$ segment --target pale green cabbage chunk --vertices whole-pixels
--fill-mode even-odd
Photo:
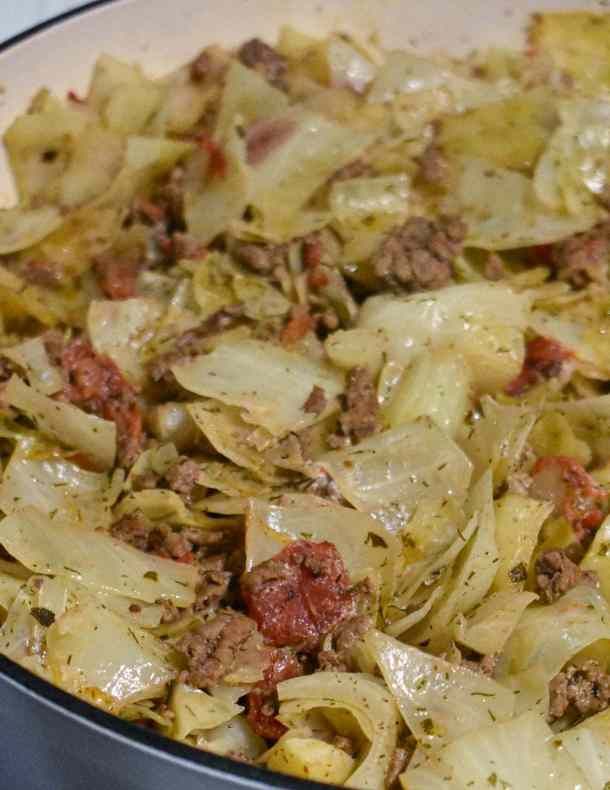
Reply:
[[[459,112],[491,102],[497,101],[511,93],[514,88],[509,83],[493,85],[482,80],[467,78],[459,75],[452,67],[449,61],[438,58],[436,60],[424,58],[403,50],[388,52],[385,64],[381,66],[368,94],[368,101],[372,103],[382,103],[390,101],[402,94],[417,94],[432,90],[445,91],[454,111]]]
[[[111,537],[106,533],[64,520],[52,521],[49,517],[33,507],[28,507],[0,521],[0,543],[13,556],[32,571],[74,580],[89,589],[126,596],[152,603],[160,599],[169,599],[179,606],[188,606],[195,600],[195,588],[199,580],[198,571],[194,566],[147,554]]]
[[[255,122],[278,115],[288,109],[289,100],[286,94],[274,87],[261,75],[254,69],[247,68],[237,61],[232,60],[226,73],[223,93],[215,130],[215,137],[221,140],[227,137],[236,119],[246,128]]]
[[[216,451],[237,465],[250,471],[263,482],[272,483],[281,480],[276,469],[266,460],[263,451],[274,444],[273,437],[262,429],[255,429],[243,420],[239,410],[217,401],[208,400],[188,405],[188,411],[197,426],[213,446]]]
[[[331,211],[334,217],[342,222],[358,222],[375,215],[382,214],[388,214],[397,216],[406,215],[410,190],[410,180],[406,174],[360,178],[335,182],[332,186],[329,198]]]
[[[2,355],[16,363],[25,373],[31,386],[44,395],[53,395],[63,390],[64,382],[60,370],[51,363],[43,341],[39,336],[2,350]]]
[[[481,400],[482,413],[475,422],[473,426],[466,429],[461,445],[473,463],[475,478],[491,467],[495,486],[505,481],[510,474],[519,468],[528,437],[536,421],[537,416],[536,412],[523,406],[508,406],[498,403],[488,396],[484,396]]]
[[[392,696],[375,678],[364,673],[348,673],[321,672],[297,678],[281,682],[278,686],[278,695],[281,703],[279,718],[286,726],[291,726],[293,721],[300,721],[302,713],[318,708],[346,709],[355,717],[364,735],[371,742],[368,752],[344,786],[361,790],[382,790],[398,731],[398,712]]]
[[[610,712],[607,710],[587,719],[579,725],[561,733],[560,741],[578,766],[586,778],[592,790],[602,790],[606,787],[610,773]]]
[[[226,172],[222,174],[210,173],[207,179],[200,177],[185,194],[185,218],[188,230],[197,241],[204,245],[210,243],[218,234],[227,230],[232,222],[241,218],[246,208],[251,192],[251,178],[246,159],[245,144],[233,126],[229,131],[223,150]]]
[[[536,201],[532,181],[521,173],[497,167],[484,160],[465,159],[459,173],[456,191],[447,206],[449,210],[459,211],[468,227],[468,245],[489,250],[502,250],[553,243],[590,229],[600,217],[599,209],[591,208],[574,215],[551,211]]]
[[[159,320],[163,312],[163,307],[157,300],[145,298],[118,300],[93,301],[90,305],[87,318],[87,328],[92,344],[97,352],[112,359],[130,382],[139,385],[145,381],[146,373],[141,357],[141,351],[148,341],[152,339]]]
[[[367,635],[366,640],[375,657],[385,681],[396,700],[405,722],[420,744],[424,744],[427,749],[437,750],[459,737],[487,726],[492,721],[504,721],[513,717],[514,705],[514,696],[512,692],[488,677],[402,643],[378,631],[372,631]]]
[[[31,506],[49,515],[52,520],[67,521],[92,529],[109,527],[111,522],[111,508],[120,494],[123,481],[123,472],[117,471],[111,479],[107,473],[98,473],[85,470],[58,455],[51,454],[34,446],[29,450],[17,448],[5,469],[0,487],[0,508],[7,515],[17,513],[27,506]]]
[[[523,332],[527,326],[529,310],[529,296],[512,292],[506,285],[482,282],[448,287],[441,290],[403,297],[375,296],[366,301],[359,317],[359,327],[374,330],[386,338],[385,350],[391,358],[406,365],[421,353],[434,349],[450,348],[453,354],[461,354],[467,362],[472,372],[473,386],[480,391],[493,391],[507,385],[520,371],[524,356]]]
[[[471,489],[465,508],[467,516],[476,519],[476,529],[472,537],[464,547],[463,552],[454,567],[445,594],[433,608],[429,616],[418,628],[414,637],[419,643],[428,642],[432,649],[438,651],[449,643],[453,624],[458,615],[468,614],[484,597],[489,590],[495,576],[499,556],[495,533],[496,527],[491,472],[487,471]]]
[[[565,210],[575,215],[589,211],[594,203],[594,196],[602,194],[608,185],[610,172],[610,138],[608,134],[608,125],[610,121],[610,104],[607,100],[573,99],[559,102],[558,109],[561,123],[538,162],[534,182],[537,196],[544,205],[553,210]]]
[[[200,396],[217,399],[230,406],[236,406],[243,410],[242,417],[248,422],[263,427],[275,436],[281,436],[313,424],[337,408],[336,399],[343,387],[342,376],[331,368],[297,353],[285,350],[278,346],[258,340],[244,340],[219,346],[210,353],[173,366],[172,371],[183,388]],[[328,404],[322,416],[304,412],[303,406],[315,385],[324,389]]]
[[[581,563],[581,567],[585,570],[596,571],[599,581],[599,586],[607,601],[610,602],[610,518],[606,518],[596,533],[593,541]]]
[[[128,623],[105,606],[89,596],[85,596],[78,604],[59,616],[48,630],[46,637],[47,653],[46,660],[55,682],[73,693],[96,699],[96,693],[101,692],[103,706],[115,712],[126,704],[160,696],[169,682],[176,676],[176,671],[169,661],[169,648],[158,639],[135,625]]]
[[[86,413],[72,404],[56,401],[49,398],[30,387],[14,375],[4,390],[4,397],[8,404],[25,413],[35,422],[42,433],[66,446],[81,451],[98,463],[101,468],[113,467],[116,451],[116,427],[114,423]]]
[[[400,777],[404,790],[431,790],[435,788],[446,790],[488,790],[492,787],[520,790],[591,790],[584,776],[566,751],[555,744],[555,737],[543,718],[534,713],[527,713],[514,719],[493,724],[473,731],[454,741],[439,753],[437,760],[432,760],[420,767],[410,768]]]
[[[493,655],[501,652],[504,646],[517,625],[524,611],[533,601],[537,600],[537,594],[530,592],[517,592],[510,590],[493,593],[479,604],[470,615],[457,625],[455,637],[456,641],[482,655]]]
[[[243,711],[242,707],[229,701],[221,699],[203,691],[179,683],[174,687],[170,700],[170,707],[174,714],[173,726],[171,736],[179,740],[183,740],[194,732],[202,730],[209,730],[229,722]]]
[[[259,165],[253,168],[250,183],[250,197],[252,204],[263,215],[265,227],[281,234],[287,231],[296,216],[316,190],[326,182],[337,170],[359,157],[372,141],[369,135],[357,132],[302,109],[296,108],[277,118],[280,122],[294,125],[294,131],[282,144],[273,149]]]
[[[405,520],[414,510],[416,505],[424,500],[437,500],[452,496],[457,503],[464,500],[471,477],[472,465],[457,445],[439,428],[426,417],[398,428],[380,433],[361,442],[357,446],[329,453],[320,459],[320,465],[330,474],[343,496],[356,507],[386,520],[401,516]]]
[[[391,393],[390,400],[384,409],[384,414],[389,423],[390,427],[394,428],[423,416],[427,416],[440,428],[453,438],[457,436],[470,405],[470,394],[471,374],[464,358],[451,352],[437,351],[424,352],[417,356]]]
[[[238,755],[248,760],[254,761],[266,751],[266,742],[252,730],[245,716],[241,715],[233,718],[227,722],[211,729],[202,731],[195,739],[195,743],[198,747],[217,754],[232,756]]]
[[[38,208],[12,208],[0,210],[0,255],[5,255],[23,250],[36,244],[56,230],[63,224],[64,220],[59,210],[51,206],[45,206]]]

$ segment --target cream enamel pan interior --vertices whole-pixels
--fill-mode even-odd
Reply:
[[[378,35],[384,46],[459,53],[488,44],[519,46],[529,14],[537,11],[569,9],[604,10],[608,3],[567,0],[296,0],[101,0],[6,43],[0,51],[0,130],[4,130],[41,86],[48,86],[60,94],[69,89],[84,90],[97,55],[104,52],[129,61],[137,61],[154,76],[185,62],[213,41],[230,46],[256,35],[272,40],[283,23],[315,34],[338,30],[365,36]],[[0,788],[8,790],[176,790],[280,787],[302,789],[313,785],[195,751],[117,721],[37,679],[5,659],[0,659]],[[0,161],[0,206],[10,206],[13,200],[12,185],[2,157]]]

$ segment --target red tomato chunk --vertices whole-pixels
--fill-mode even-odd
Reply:
[[[506,389],[507,394],[514,396],[520,395],[538,383],[545,379],[556,377],[562,372],[562,364],[574,356],[571,351],[552,339],[540,336],[528,342],[526,350],[526,355],[521,372],[513,381],[509,383]]]
[[[571,458],[562,456],[550,456],[539,459],[532,470],[533,481],[531,490],[536,496],[554,502],[557,512],[564,516],[570,523],[578,541],[582,540],[600,525],[604,518],[604,511],[600,506],[609,496],[595,481],[578,462]]]
[[[242,594],[249,616],[256,621],[260,630],[267,642],[277,647],[291,646],[307,652],[314,650],[320,645],[322,638],[344,619],[354,614],[355,600],[343,562],[334,545],[328,542],[318,543],[303,540],[291,544],[273,558],[255,568],[242,579]]]
[[[115,363],[107,357],[98,355],[89,342],[83,339],[76,339],[67,345],[62,353],[61,362],[66,380],[66,384],[63,395],[65,399],[88,412],[114,422],[117,428],[117,436],[119,451],[119,460],[126,465],[131,464],[140,450],[144,439],[141,413],[135,398],[135,390],[125,379]]]

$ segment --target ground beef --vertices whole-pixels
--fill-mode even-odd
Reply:
[[[282,56],[274,49],[258,38],[254,38],[243,44],[238,51],[238,58],[242,64],[257,71],[269,82],[276,87],[283,89],[285,86],[285,81],[288,65],[286,59]]]
[[[608,495],[575,459],[562,456],[549,456],[538,459],[531,471],[532,481],[528,491],[531,497],[552,502],[555,507],[555,513],[566,518],[572,527],[576,541],[586,544],[590,542],[596,530],[604,519],[605,505]]]
[[[239,305],[229,305],[215,312],[198,326],[179,335],[174,342],[172,350],[155,357],[149,365],[149,374],[154,382],[174,383],[171,367],[175,364],[204,351],[205,343],[209,338],[228,330],[244,322],[243,306]]]
[[[449,166],[441,148],[435,142],[431,142],[426,148],[423,153],[418,159],[419,170],[418,175],[421,181],[432,186],[441,186],[447,183],[450,174],[449,170]]]
[[[488,254],[484,267],[484,275],[487,280],[494,282],[500,281],[506,277],[508,272],[502,258],[496,253],[493,252]]]
[[[174,231],[171,236],[171,255],[175,261],[180,261],[185,259],[190,260],[195,260],[203,258],[207,253],[207,248],[198,241],[195,237],[188,233],[179,231]]]
[[[324,389],[316,385],[315,385],[305,402],[303,406],[303,411],[308,414],[313,414],[317,416],[323,413],[327,405],[327,398]]]
[[[314,318],[310,313],[308,305],[294,305],[290,312],[288,319],[281,331],[280,336],[280,340],[283,345],[289,346],[300,341],[315,328],[316,322]]]
[[[323,472],[303,485],[303,490],[309,494],[328,500],[328,501],[347,506],[348,504],[341,494],[334,480]]]
[[[303,245],[303,263],[306,269],[311,273],[321,266],[335,268],[342,255],[342,243],[335,233],[327,228],[313,232],[304,237],[302,241]]]
[[[140,511],[136,511],[124,516],[113,524],[110,531],[113,536],[129,544],[142,551],[183,562],[195,562],[197,552],[204,546],[208,544],[211,535],[201,530],[193,528],[185,528],[175,532],[168,525],[149,522]]]
[[[499,661],[499,655],[482,655],[484,656],[468,657],[462,658],[461,665],[472,671],[489,677],[493,677]]]
[[[32,259],[25,263],[21,271],[24,279],[29,283],[46,288],[56,288],[61,285],[62,275],[62,267],[55,262],[42,259]]]
[[[213,83],[217,82],[222,79],[228,63],[228,58],[221,48],[214,46],[210,46],[203,50],[190,64],[190,77],[193,82],[198,83],[204,82]]]
[[[519,396],[537,384],[549,379],[563,377],[570,374],[572,367],[571,362],[574,356],[572,352],[553,339],[539,336],[527,342],[525,357],[521,371],[518,376],[509,383],[506,388],[506,393],[512,396]]]
[[[291,544],[271,559],[257,566],[241,578],[241,592],[248,613],[257,623],[267,642],[277,647],[292,647],[307,652],[317,649],[325,635],[356,613],[356,598],[343,563],[334,545],[326,542],[318,543],[302,540]]]
[[[349,163],[338,170],[333,174],[329,180],[329,185],[336,182],[365,177],[370,177],[375,175],[375,170],[365,159],[359,158]]]
[[[592,571],[583,571],[569,558],[564,550],[555,549],[544,552],[537,560],[535,569],[537,589],[542,599],[549,603],[557,599],[571,589],[582,584],[594,587],[597,583],[597,575]]]
[[[231,251],[236,260],[242,265],[258,274],[271,275],[278,267],[282,269],[286,267],[289,246],[285,244],[272,245],[274,244],[256,244],[252,243],[236,242],[233,246]]]
[[[181,457],[165,474],[165,478],[171,490],[172,490],[188,499],[190,499],[196,486],[197,486],[200,474],[200,467],[196,462],[186,457]]]
[[[144,516],[140,513],[136,512],[131,514],[124,516],[112,525],[110,532],[112,536],[142,551],[148,551],[149,543],[150,527]]]
[[[321,651],[318,655],[318,665],[321,670],[348,672],[358,671],[359,667],[354,660],[354,648],[374,625],[368,615],[357,615],[342,623],[338,626],[333,635],[333,649]]]
[[[177,644],[178,651],[184,654],[188,663],[188,669],[182,673],[181,680],[196,688],[206,689],[218,684],[227,676],[239,669],[247,669],[262,676],[270,661],[270,651],[263,646],[261,637],[254,621],[242,614],[228,609],[220,612],[212,619],[199,625],[196,630],[184,636]]]
[[[549,685],[550,698],[549,705],[549,720],[555,720],[561,718],[567,714],[571,713],[579,718],[586,717],[606,709],[610,704],[610,675],[602,669],[598,662],[594,660],[588,660],[581,666],[570,665],[552,679]]]
[[[288,141],[297,128],[294,120],[287,118],[263,119],[255,123],[248,128],[246,134],[247,163],[256,167],[266,160],[271,153]]]
[[[373,256],[373,264],[374,272],[387,287],[408,292],[441,288],[449,284],[453,273],[453,260],[461,253],[466,235],[466,227],[459,219],[441,218],[437,223],[421,217],[414,217],[388,235]]]
[[[173,228],[184,228],[183,218],[184,212],[185,170],[181,165],[178,165],[171,170],[169,175],[166,179],[156,190],[153,194],[153,202],[162,207],[166,222]]]
[[[138,276],[142,266],[142,262],[131,255],[124,257],[109,253],[95,258],[94,267],[99,287],[107,298],[113,300],[125,300],[135,296]]]
[[[61,367],[62,356],[65,344],[64,334],[59,329],[49,329],[41,335],[45,349],[51,363],[52,364],[57,367]]]
[[[212,59],[206,49],[204,50],[191,63],[189,72],[191,80],[194,82],[202,82],[207,78],[211,70],[212,64]]]
[[[355,367],[350,370],[347,377],[346,389],[343,398],[343,412],[339,419],[336,433],[330,435],[328,440],[331,447],[341,447],[358,442],[375,433],[378,428],[378,415],[379,407],[374,378],[367,367]]]
[[[406,748],[398,747],[393,751],[386,777],[386,787],[390,790],[400,787],[399,777],[406,769],[415,748]]]
[[[610,252],[610,220],[606,220],[587,232],[578,234],[565,241],[553,245],[551,249],[551,262],[555,269],[558,279],[568,282],[575,288],[582,288],[592,282],[607,287],[608,279],[608,267]]]
[[[114,422],[117,428],[118,460],[120,465],[130,466],[141,450],[144,442],[144,435],[141,412],[136,400],[134,388],[126,381],[118,367],[110,358],[97,354],[89,342],[82,338],[78,338],[66,345],[61,355],[61,364],[66,383],[61,397],[88,412]]]
[[[331,740],[332,745],[348,754],[353,757],[357,754],[357,747],[353,739],[342,735],[335,735]]]
[[[194,611],[200,614],[208,615],[212,612],[217,611],[219,607],[226,599],[229,590],[232,574],[225,569],[225,557],[221,555],[206,558],[200,562],[201,581],[196,590],[196,600],[194,606]]]
[[[279,722],[276,717],[278,704],[276,688],[279,682],[303,675],[304,669],[294,651],[287,649],[273,650],[271,661],[264,673],[264,679],[248,695],[247,701],[248,705],[247,718],[255,733],[265,739],[274,741],[279,739],[286,731],[286,727]]]

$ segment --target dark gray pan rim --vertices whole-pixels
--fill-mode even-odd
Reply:
[[[86,727],[166,761],[181,764],[185,767],[206,776],[231,779],[239,786],[261,790],[271,787],[281,790],[328,790],[328,785],[306,781],[277,773],[192,748],[115,717],[69,694],[31,673],[4,656],[0,655],[0,677],[30,697],[62,714],[77,720]],[[83,5],[53,17],[30,28],[0,43],[0,54],[9,50],[47,30],[56,27],[73,18],[83,16],[97,8],[117,4],[123,0],[94,0]]]

